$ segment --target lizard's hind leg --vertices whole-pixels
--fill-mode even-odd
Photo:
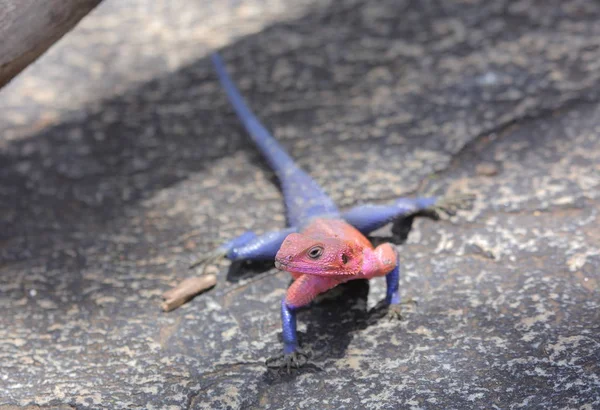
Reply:
[[[468,194],[457,194],[445,197],[429,197],[407,198],[400,198],[390,204],[384,205],[380,205],[368,204],[357,206],[347,211],[342,214],[343,219],[355,227],[362,233],[366,235],[382,227],[400,217],[407,216],[423,211],[430,211],[435,215],[442,213],[450,215],[454,215],[457,210],[469,208],[475,196]]]
[[[434,205],[438,200],[438,198],[432,197],[423,197],[421,198],[401,198],[390,204],[382,205],[367,204],[357,206],[343,213],[342,218],[359,230],[362,233],[366,235],[384,226],[399,217],[409,215],[428,208]]]
[[[190,268],[202,265],[201,275],[205,275],[207,267],[225,257],[233,261],[246,260],[250,261],[273,260],[282,243],[289,234],[297,230],[294,228],[290,228],[280,231],[271,232],[258,236],[253,232],[247,232],[241,235],[211,251],[202,256],[199,260],[192,264]],[[163,310],[170,311],[180,306],[196,294],[214,285],[216,281],[215,275],[207,275],[202,278],[208,278],[212,276],[211,280],[206,280],[200,283],[210,283],[210,286],[197,286],[199,278],[195,278],[195,280],[185,280],[174,288],[164,293],[162,298],[166,300],[163,304]]]
[[[235,247],[243,245],[254,240],[257,236],[253,231],[247,231],[239,236],[206,253],[204,254],[190,265],[189,268],[192,269],[198,266],[202,265],[202,274],[205,273],[207,266],[217,262],[228,255],[229,250]]]

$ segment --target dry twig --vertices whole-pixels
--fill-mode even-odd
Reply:
[[[169,312],[179,307],[198,294],[212,287],[216,284],[217,278],[215,274],[209,274],[197,277],[191,277],[184,280],[175,287],[163,293],[162,297],[164,300],[161,306],[164,311]]]

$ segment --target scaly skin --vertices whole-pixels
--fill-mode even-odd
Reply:
[[[397,258],[394,249],[390,244],[386,243],[374,248],[368,239],[355,228],[343,220],[339,219],[319,219],[315,220],[299,233],[290,234],[284,241],[275,258],[275,265],[278,269],[287,271],[294,277],[294,282],[288,290],[285,301],[290,308],[296,308],[307,305],[319,294],[349,280],[362,279],[369,279],[379,276],[384,276],[392,271],[397,262]]]
[[[369,279],[380,276],[386,276],[387,290],[385,301],[393,318],[400,318],[400,303],[399,290],[400,268],[398,255],[394,247],[387,243],[375,248],[365,235],[391,222],[397,218],[425,210],[450,214],[470,203],[471,197],[460,197],[454,200],[431,198],[401,198],[388,205],[362,205],[342,213],[314,180],[296,165],[292,159],[250,110],[227,73],[223,61],[216,53],[212,58],[219,79],[234,109],[252,140],[264,156],[278,177],[283,191],[287,211],[288,229],[257,235],[252,232],[247,232],[205,255],[202,263],[207,263],[218,257],[226,257],[231,260],[275,260],[276,268],[290,272],[294,280],[281,303],[281,312],[284,344],[283,355],[267,361],[267,366],[288,369],[306,364],[307,357],[299,348],[296,332],[296,310],[310,303],[318,295],[342,283],[357,279]]]
[[[275,258],[275,265],[278,269],[288,271],[295,280],[289,288],[282,303],[282,315],[284,330],[284,366],[288,368],[298,361],[298,348],[296,332],[294,311],[300,307],[308,305],[316,296],[350,280],[365,279],[388,275],[398,264],[397,252],[390,244],[386,243],[374,248],[370,241],[359,231],[342,219],[317,218],[298,233],[292,233],[285,239]],[[390,297],[399,301],[397,286],[392,286]],[[271,366],[279,360],[267,362]]]

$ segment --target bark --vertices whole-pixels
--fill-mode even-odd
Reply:
[[[73,27],[102,0],[0,0],[0,89],[8,82],[43,53]]]

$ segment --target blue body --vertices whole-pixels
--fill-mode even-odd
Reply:
[[[436,202],[436,198],[401,198],[389,205],[361,205],[341,214],[335,204],[312,178],[297,166],[291,158],[250,110],[226,71],[223,61],[219,55],[213,54],[212,60],[220,82],[240,120],[257,147],[264,156],[276,174],[282,186],[287,213],[289,227],[281,231],[269,232],[259,236],[252,232],[248,232],[220,247],[230,260],[273,260],[283,241],[290,233],[299,231],[309,221],[317,217],[340,218],[354,226],[365,235],[402,216],[427,208]],[[296,331],[296,309],[287,305],[284,298],[281,304],[281,315],[283,327],[284,355],[294,354],[298,347]],[[386,301],[390,304],[400,303],[399,288],[400,270],[399,263],[386,277],[387,287]]]
[[[292,226],[300,226],[316,216],[340,216],[336,205],[314,180],[294,163],[291,158],[250,110],[244,100],[226,72],[222,59],[219,55],[213,54],[212,58],[214,66],[220,81],[235,111],[254,142],[268,162],[280,181],[286,204],[288,224]]]

